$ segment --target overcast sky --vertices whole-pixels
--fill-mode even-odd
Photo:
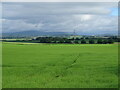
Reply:
[[[47,3],[41,2],[17,2],[6,2],[2,3],[2,11],[3,17],[2,16],[3,25],[3,32],[13,32],[28,31],[32,30],[36,31],[55,32],[73,32],[73,30],[76,30],[77,33],[93,33],[98,34],[103,33],[101,34],[112,33],[117,33],[118,29],[118,3],[116,2],[108,3],[102,2],[104,3],[96,2],[97,3],[91,2],[87,3],[77,2],[55,2],[45,2]]]

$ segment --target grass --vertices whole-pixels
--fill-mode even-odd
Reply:
[[[73,44],[31,44],[11,43],[3,43],[3,88],[117,88],[118,86],[118,53],[118,49],[117,44],[89,44],[85,45]]]

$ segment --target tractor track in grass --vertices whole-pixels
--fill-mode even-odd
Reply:
[[[76,64],[77,61],[81,55],[79,53],[75,58],[74,60],[73,58],[73,62],[69,65],[64,68],[64,71],[66,71],[70,68],[75,64]],[[51,82],[61,77],[63,77],[64,73],[64,72],[61,73],[55,76],[56,77],[46,83],[44,83],[45,86]]]
[[[77,61],[81,55],[79,53],[77,56],[70,65],[66,66],[65,69],[66,70],[70,68],[75,64],[76,64]],[[54,76],[58,78],[59,77],[63,75],[63,73],[59,75]]]
[[[80,56],[80,54],[78,54],[76,58],[75,58],[71,64],[71,65],[68,66],[64,69],[68,69],[71,68],[75,63],[76,65],[76,63]]]

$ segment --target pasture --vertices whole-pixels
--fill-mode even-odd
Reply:
[[[3,70],[3,88],[117,88],[118,86],[118,45],[116,44],[34,44],[14,43],[9,43],[5,42],[7,43],[3,43],[3,54],[2,52],[3,58],[3,66],[2,64]]]

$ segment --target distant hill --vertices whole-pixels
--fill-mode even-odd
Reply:
[[[0,38],[3,38],[1,37],[5,38],[3,37],[7,38],[5,37],[10,38],[8,37],[12,38],[10,37],[15,38],[27,37],[31,37],[44,36],[66,36],[73,35],[73,33],[71,32],[48,32],[34,31],[24,31],[20,32],[15,32],[9,33],[11,32],[7,33],[2,33],[2,37],[1,36],[0,34]],[[112,33],[114,32],[109,32],[103,33],[105,32],[101,33],[98,33],[100,34],[93,32],[89,33],[85,32],[80,32],[82,33],[78,33],[75,35],[85,35],[89,36],[93,35],[100,36],[110,36],[117,35],[117,33],[116,32]]]
[[[33,31],[22,31],[24,32],[20,32],[6,33],[2,33],[2,37],[31,37],[44,36],[62,36],[69,35],[69,33],[63,32],[47,32]]]

